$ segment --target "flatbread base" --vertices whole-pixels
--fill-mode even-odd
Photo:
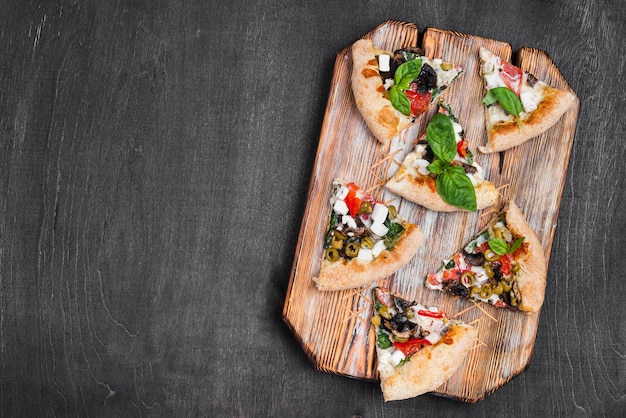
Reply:
[[[372,262],[363,262],[355,259],[332,262],[323,259],[319,276],[313,279],[319,291],[331,291],[357,288],[387,277],[393,274],[401,267],[408,263],[415,254],[424,237],[423,233],[419,227],[413,224],[404,223],[405,231],[402,237],[391,250],[383,250]]]
[[[444,201],[437,191],[435,178],[428,176],[414,176],[407,173],[405,167],[401,166],[391,179],[386,183],[385,187],[393,193],[428,209],[441,212],[448,212],[465,211],[465,209],[452,205]],[[477,211],[493,205],[497,203],[499,194],[493,183],[486,180],[475,186],[477,205]]]
[[[459,325],[451,325],[449,329],[436,344],[424,348],[411,356],[409,361],[395,368],[391,374],[381,374],[381,387],[385,401],[408,399],[434,390],[446,382],[463,363],[466,357],[466,353],[473,347],[477,338],[478,332],[474,327]]]

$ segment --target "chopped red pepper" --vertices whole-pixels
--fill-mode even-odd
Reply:
[[[435,318],[442,318],[446,316],[447,315],[443,312],[426,310],[418,310],[418,315]]]
[[[353,183],[349,183],[345,186],[349,189],[347,196],[344,200],[349,209],[350,215],[353,217],[358,213],[362,200],[357,196],[357,191],[360,189]]]
[[[398,342],[393,342],[394,347],[399,350],[407,357],[421,350],[424,346],[431,345],[431,342],[425,339],[421,338],[413,338],[415,339],[410,339],[406,342],[402,343]]]
[[[458,155],[462,158],[466,158],[467,156],[467,142],[465,139],[461,139],[457,144],[457,151]]]
[[[511,271],[511,260],[509,255],[508,254],[504,254],[498,258],[498,262],[500,262],[501,266],[500,272],[504,275],[509,275]]]

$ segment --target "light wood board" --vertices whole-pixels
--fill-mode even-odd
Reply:
[[[320,370],[361,379],[376,380],[375,334],[369,320],[372,314],[371,291],[377,285],[382,285],[405,298],[439,308],[478,327],[480,342],[470,353],[464,365],[443,385],[432,393],[468,402],[477,402],[528,368],[534,345],[540,314],[528,315],[471,302],[423,287],[426,274],[439,270],[442,261],[463,246],[491,217],[488,209],[474,213],[436,213],[399,198],[383,188],[384,182],[397,167],[402,158],[434,113],[436,105],[420,117],[414,127],[400,135],[389,149],[383,149],[370,133],[355,106],[350,86],[351,50],[349,46],[337,55],[330,92],[283,312],[283,318],[315,366]],[[439,57],[463,66],[464,72],[443,95],[459,119],[477,161],[485,170],[485,176],[500,188],[502,199],[514,199],[537,234],[548,260],[551,248],[579,110],[579,101],[548,131],[516,148],[497,154],[482,154],[476,149],[486,141],[482,100],[484,93],[479,70],[478,50],[482,45],[508,61],[513,57],[511,46],[505,42],[431,28],[425,30],[422,37],[414,24],[397,21],[386,21],[364,37],[373,39],[374,45],[392,51],[402,47],[420,45],[430,58]],[[385,200],[393,199],[401,215],[420,226],[425,234],[425,240],[412,261],[393,276],[364,288],[335,292],[319,292],[311,279],[318,274],[323,254],[323,241],[331,208],[329,200],[333,179],[339,177],[354,182]],[[512,62],[553,86],[571,90],[566,81],[546,52],[532,48],[521,48]]]

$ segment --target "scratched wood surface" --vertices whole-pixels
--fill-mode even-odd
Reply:
[[[417,133],[423,131],[435,108],[421,116],[414,127],[401,135],[388,149],[384,149],[371,135],[355,107],[350,89],[351,51],[349,47],[337,54],[330,93],[284,309],[283,317],[316,367],[320,370],[363,379],[377,379],[374,342],[375,334],[369,319],[372,314],[371,292],[376,283],[362,288],[337,292],[318,292],[310,279],[319,272],[323,240],[330,208],[329,199],[332,179],[338,177],[353,181],[386,200],[393,199],[402,215],[422,228],[426,238],[413,260],[394,275],[378,283],[407,298],[431,306],[437,306],[454,316],[475,325],[479,331],[479,342],[470,352],[465,364],[434,393],[468,402],[479,401],[525,370],[531,360],[540,314],[526,315],[471,302],[426,289],[423,285],[424,276],[439,269],[442,259],[449,257],[489,220],[494,211],[487,210],[477,213],[435,213],[398,198],[384,189],[384,183],[410,148]],[[477,152],[477,160],[485,170],[485,176],[500,188],[501,200],[514,199],[538,235],[548,261],[555,229],[575,131],[579,107],[578,100],[553,128],[521,146],[500,154],[484,155]],[[429,27],[423,35],[422,46],[429,57],[439,57],[462,66],[465,72],[443,96],[460,120],[472,149],[483,143],[485,134],[482,100],[484,93],[479,70],[478,50],[482,45],[509,61],[513,55],[511,46],[504,42]],[[524,47],[515,56],[515,63],[555,87],[572,90],[546,52]],[[366,35],[379,47],[392,51],[401,47],[417,45],[419,30],[414,24],[396,21],[387,21]]]

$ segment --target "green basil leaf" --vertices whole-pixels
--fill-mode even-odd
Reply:
[[[519,248],[523,241],[524,241],[525,237],[521,237],[514,241],[514,242],[508,251],[509,253],[513,253],[514,252]]]
[[[449,117],[437,112],[428,125],[426,131],[426,138],[436,158],[440,159],[447,163],[451,162],[456,156],[456,142],[454,130],[452,122]]]
[[[410,114],[410,107],[411,105],[409,100],[406,96],[404,92],[399,89],[395,84],[390,90],[390,100],[393,106],[399,111],[408,117]]]
[[[436,180],[436,188],[443,200],[452,205],[474,212],[476,212],[477,208],[476,196],[474,187],[471,181],[461,166],[449,166],[446,170],[439,174]]]
[[[503,255],[507,253],[508,247],[506,241],[498,238],[488,239],[488,244],[491,250],[495,253],[499,255]]]
[[[506,112],[517,117],[523,110],[523,106],[518,96],[511,90],[505,87],[497,87],[488,91],[483,100],[483,104],[488,105],[498,102]]]
[[[445,163],[444,161],[437,159],[430,164],[426,167],[430,172],[437,175],[443,172],[449,165],[449,163]]]
[[[422,62],[421,58],[419,58],[414,60],[408,61],[400,65],[397,69],[394,75],[394,84],[398,89],[403,90],[407,90],[414,79],[418,77],[421,71],[422,66]]]

